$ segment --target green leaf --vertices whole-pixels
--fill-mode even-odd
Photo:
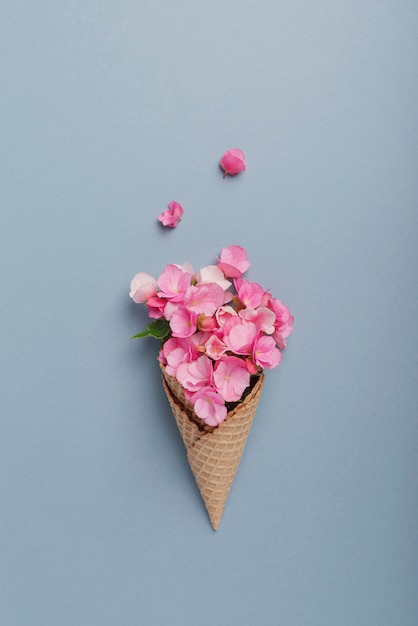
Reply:
[[[169,334],[170,330],[169,324],[167,320],[158,319],[151,323],[147,325],[147,329],[135,335],[130,338],[140,338],[144,337],[151,336],[158,339],[163,339]]]

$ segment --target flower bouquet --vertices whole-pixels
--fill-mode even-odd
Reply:
[[[189,263],[181,265],[168,264],[157,279],[143,272],[138,273],[132,278],[130,296],[135,302],[145,304],[152,322],[137,337],[153,336],[162,342],[158,358],[161,368],[163,386],[185,445],[189,463],[199,488],[214,529],[218,528],[256,410],[264,381],[264,370],[274,368],[280,364],[287,338],[292,330],[293,318],[286,306],[257,283],[244,279],[243,275],[250,266],[246,252],[242,247],[235,245],[222,249],[217,265],[203,266],[196,275]]]

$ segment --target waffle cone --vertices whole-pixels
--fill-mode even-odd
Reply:
[[[163,386],[169,402],[179,430],[186,448],[188,461],[195,478],[207,510],[213,529],[218,529],[226,502],[237,471],[258,404],[264,381],[264,374],[259,378],[245,400],[228,413],[226,420],[216,427],[207,426],[193,411],[193,405],[185,398],[183,388],[174,377],[168,375],[161,364]]]

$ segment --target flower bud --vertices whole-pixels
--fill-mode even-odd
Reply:
[[[227,175],[234,176],[246,169],[246,165],[244,153],[239,148],[235,148],[230,150],[226,151],[220,160],[220,165],[224,172],[224,179]]]
[[[199,331],[206,332],[210,332],[214,330],[217,326],[215,318],[202,315],[198,317],[198,322],[197,326]]]

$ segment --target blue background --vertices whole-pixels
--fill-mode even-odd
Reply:
[[[109,626],[156,625],[414,626],[418,623],[417,374],[416,326],[418,319],[417,259],[418,71],[417,55],[418,5],[412,0],[222,1],[89,0],[13,0],[0,9],[1,117],[0,151],[1,261],[0,612],[5,626]],[[297,320],[280,368],[269,372],[257,415],[218,533],[212,531],[160,384],[155,342],[128,340],[146,324],[146,310],[128,299],[129,281],[138,270],[158,275],[167,263],[190,261],[196,269],[213,262],[224,245],[244,245],[253,264],[248,275],[286,302]],[[235,146],[244,150],[249,168],[240,176],[223,180],[217,162],[224,151]],[[173,198],[185,207],[184,219],[176,230],[162,230],[155,218]]]

